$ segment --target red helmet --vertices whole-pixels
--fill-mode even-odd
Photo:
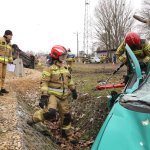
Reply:
[[[133,32],[130,32],[126,34],[125,39],[125,43],[126,43],[131,47],[137,46],[136,47],[140,45],[141,41],[141,39],[139,35],[137,33]]]
[[[54,45],[56,46],[53,46],[51,50],[51,54],[50,54],[53,58],[58,59],[59,57],[60,56],[65,55],[67,53],[65,48],[64,47],[59,45]]]

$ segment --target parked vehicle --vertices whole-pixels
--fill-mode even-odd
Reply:
[[[100,63],[100,58],[99,58],[95,56],[96,57],[90,57],[90,61],[89,59],[90,63]]]
[[[93,145],[92,146],[91,150],[150,150],[150,97],[150,93],[147,91],[150,91],[150,63],[147,68],[146,77],[142,77],[142,74],[140,66],[138,61],[132,51],[129,47],[130,46],[126,45],[126,48],[129,61],[132,67],[132,72],[131,77],[125,87],[123,91],[118,97],[115,101],[113,106],[102,127],[99,132]]]

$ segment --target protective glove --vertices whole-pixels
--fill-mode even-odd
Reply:
[[[75,89],[71,91],[72,93],[72,97],[73,99],[77,99],[78,95],[77,96],[77,91]]]
[[[120,94],[119,94],[115,91],[111,91],[111,95],[110,93],[111,97],[108,102],[108,105],[110,109],[111,109],[114,104],[116,100]]]
[[[39,101],[39,105],[43,110],[44,106],[47,106],[49,98],[49,96],[47,95],[42,95]]]
[[[143,62],[140,62],[140,65],[141,69],[146,69],[147,65]]]

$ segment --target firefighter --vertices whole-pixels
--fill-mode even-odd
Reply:
[[[46,63],[48,67],[52,65],[53,65],[53,60],[51,56],[51,54],[49,54],[46,58]]]
[[[7,63],[12,63],[13,61],[12,52],[12,48],[11,44],[12,36],[13,36],[12,31],[8,30],[6,30],[3,36],[4,37],[0,37],[0,96],[3,96],[4,93],[8,93],[8,91],[4,88],[4,84],[6,73],[6,69]]]
[[[125,47],[125,46],[127,43],[137,58],[138,60],[142,71],[146,72],[148,63],[150,62],[150,43],[145,39],[141,39],[139,35],[137,33],[133,32],[128,32],[130,33],[127,33],[124,40],[118,48],[116,52],[117,59],[122,62],[127,64],[128,73],[129,71],[130,73],[130,68],[128,66],[127,62],[126,55],[124,55],[126,50]]]
[[[67,57],[66,61],[68,68],[68,69],[70,72],[71,74],[72,70],[72,66],[75,61],[75,55],[71,53],[70,47],[67,51]]]
[[[73,82],[70,74],[67,67],[63,65],[67,55],[67,53],[66,49],[62,46],[58,45],[52,47],[51,52],[51,57],[53,58],[53,62],[54,64],[50,66],[45,68],[42,73],[41,82],[41,96],[40,100],[39,105],[42,108],[33,114],[32,121],[28,119],[27,123],[32,126],[36,123],[40,122],[44,122],[44,120],[48,120],[51,121],[55,119],[56,117],[57,111],[59,112],[61,120],[61,124],[62,136],[68,138],[69,138],[68,134],[72,127],[71,124],[71,115],[69,110],[69,106],[68,99],[69,95],[72,94],[73,99],[77,99],[77,94],[74,83]]]

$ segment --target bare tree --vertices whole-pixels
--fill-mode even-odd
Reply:
[[[96,20],[95,25],[95,36],[101,48],[104,49],[108,50],[117,48],[123,39],[125,34],[129,31],[130,31],[134,20],[132,17],[132,10],[129,5],[126,4],[126,0],[99,0],[98,4],[95,9],[95,16]],[[109,55],[109,50],[108,52],[108,57]]]
[[[136,15],[136,14],[132,16],[135,18],[135,19],[141,22],[143,23],[138,25],[139,31],[142,35],[143,35],[148,39],[150,39],[150,2],[149,2],[146,0],[144,0],[141,10],[140,15]]]

